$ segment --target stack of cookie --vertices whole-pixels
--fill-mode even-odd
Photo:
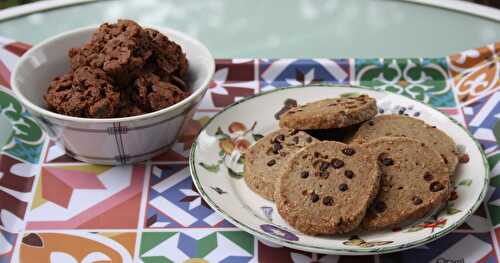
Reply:
[[[360,96],[326,99],[291,108],[280,115],[280,130],[270,133],[247,150],[245,162],[245,181],[252,190],[268,200],[275,201],[280,215],[292,226],[304,233],[314,235],[347,233],[359,228],[370,230],[393,228],[421,218],[443,206],[448,199],[451,181],[458,163],[455,143],[444,132],[417,119],[401,115],[386,115],[376,116],[378,111],[375,99],[365,95]],[[324,134],[331,134],[330,138],[325,138]]]

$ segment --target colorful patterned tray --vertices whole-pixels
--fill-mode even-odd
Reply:
[[[193,119],[187,126],[172,150],[145,163],[133,166],[111,167],[84,164],[71,159],[48,139],[8,90],[10,71],[18,58],[29,46],[0,38],[0,91],[0,256],[0,262],[131,262],[182,262],[190,259],[194,262],[423,262],[434,260],[438,262],[498,262],[500,226],[500,191],[494,187],[500,186],[500,85],[500,43],[438,59],[300,59],[244,59],[218,60],[214,81]],[[208,207],[195,190],[187,166],[187,159],[191,143],[201,126],[218,111],[241,98],[266,90],[293,85],[309,84],[314,82],[348,83],[373,87],[403,94],[433,104],[467,127],[484,147],[492,170],[491,188],[485,202],[472,217],[456,231],[428,245],[402,252],[377,256],[354,257],[313,254],[289,249],[258,240],[251,235],[237,229]],[[439,228],[439,221],[424,227]]]

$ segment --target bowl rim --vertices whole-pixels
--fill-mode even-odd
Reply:
[[[191,42],[200,47],[201,53],[207,56],[210,62],[208,67],[209,77],[204,79],[200,87],[178,103],[162,109],[148,113],[134,116],[115,118],[87,118],[70,116],[53,112],[35,104],[25,97],[18,87],[15,80],[20,73],[20,65],[26,62],[34,52],[51,43],[63,40],[67,35],[78,34],[86,31],[98,29],[99,25],[90,25],[92,26],[81,27],[60,33],[56,35],[46,39],[30,48],[27,52],[23,54],[16,64],[10,78],[11,87],[14,93],[18,98],[21,103],[31,110],[45,116],[63,121],[68,121],[82,123],[112,123],[134,121],[149,119],[181,108],[189,104],[205,93],[209,86],[215,72],[215,61],[213,56],[207,47],[202,42],[187,34],[168,27],[156,27],[148,25],[140,25],[148,28],[152,28],[168,35],[172,34],[184,39],[188,42]],[[182,46],[183,52],[187,52]]]

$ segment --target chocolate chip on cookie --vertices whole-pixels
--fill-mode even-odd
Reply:
[[[332,167],[335,167],[333,168],[338,169],[344,166],[344,161],[341,160],[336,158],[333,158],[331,162]]]
[[[365,149],[356,145],[348,146],[342,143],[326,141],[310,144],[295,154],[290,160],[280,179],[277,183],[275,198],[278,211],[282,218],[298,230],[307,234],[331,234],[348,232],[356,228],[362,220],[371,202],[377,194],[380,178],[380,174],[375,157]],[[304,171],[314,171],[314,176],[309,176],[306,181],[298,175]],[[308,198],[304,198],[302,194],[305,191],[312,194]],[[351,155],[345,153],[346,148],[348,153],[356,153]],[[303,159],[306,155],[312,158]],[[310,208],[314,202],[314,209]]]
[[[418,219],[444,205],[448,198],[449,186],[450,179],[448,169],[438,152],[414,139],[402,137],[383,137],[361,145],[377,156],[379,166],[382,172],[381,183],[381,189],[374,202],[373,209],[368,212],[362,223],[363,227],[371,230],[391,228],[405,222]]]
[[[281,170],[288,165],[288,161],[297,151],[312,143],[306,143],[306,141],[316,142],[317,140],[302,131],[287,129],[281,129],[265,136],[259,140],[245,152],[244,180],[251,189],[266,199],[273,200],[275,186],[277,179],[280,175]],[[309,177],[309,172],[305,169],[297,173],[302,180]]]
[[[339,190],[342,192],[344,192],[348,190],[348,185],[344,183],[343,183],[339,185]]]
[[[322,201],[325,206],[332,206],[334,202],[333,198],[331,196],[327,196],[323,198],[323,201]]]
[[[354,176],[354,172],[350,170],[345,170],[344,173],[345,177],[350,178],[348,179],[352,179]]]
[[[448,168],[451,178],[454,178],[456,168],[459,160],[455,142],[444,132],[434,126],[432,126],[419,119],[400,115],[382,115],[376,117],[369,121],[361,125],[359,129],[352,138],[349,139],[348,143],[355,143],[359,144],[366,143],[384,136],[390,132],[390,136],[401,137],[407,137],[417,139],[423,144],[431,146],[433,150],[437,151]]]

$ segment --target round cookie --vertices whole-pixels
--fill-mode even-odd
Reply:
[[[375,198],[379,187],[380,173],[375,157],[365,149],[356,145],[348,145],[341,143],[329,141],[324,141],[309,145],[297,153],[290,161],[288,166],[278,181],[275,196],[278,212],[289,224],[304,233],[312,235],[346,233],[356,228],[361,222],[371,201]]]
[[[411,220],[415,220],[420,218],[440,207],[447,201],[449,190],[449,175],[447,167],[436,151],[418,140],[400,137],[383,137],[364,145],[376,158],[382,172],[379,193],[369,209],[362,223],[363,228],[370,230],[383,229],[397,226]]]
[[[377,114],[376,100],[366,95],[362,95],[357,97],[346,97],[325,99],[313,102],[300,106],[292,108],[284,113],[280,117],[280,127],[290,128],[303,130],[316,129],[326,129],[347,127],[370,119]]]
[[[414,138],[427,144],[439,153],[449,169],[450,175],[453,176],[458,163],[458,156],[455,143],[447,134],[433,126],[427,124],[423,121],[415,118],[399,115],[381,115],[367,122],[363,123],[351,140],[354,143],[365,143],[383,136],[398,136]]]
[[[274,190],[276,180],[292,155],[307,145],[318,141],[302,131],[287,129],[281,129],[266,135],[249,148],[245,154],[244,178],[249,188],[263,197],[269,200],[273,200]]]

